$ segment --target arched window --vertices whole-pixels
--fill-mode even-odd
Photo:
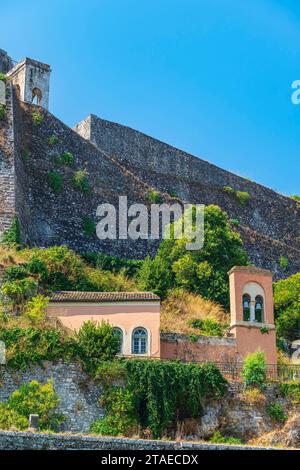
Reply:
[[[248,294],[244,294],[243,297],[243,320],[246,321],[250,321],[250,305],[251,299],[249,295]]]
[[[263,300],[262,296],[258,295],[255,299],[255,320],[260,323],[264,321],[264,309]]]
[[[148,336],[147,331],[143,328],[139,327],[134,330],[132,336],[132,353],[135,354],[146,354],[148,350]]]
[[[119,342],[118,347],[117,353],[120,354],[122,353],[123,349],[123,333],[122,329],[118,327],[114,327],[113,329],[113,333],[117,336]]]
[[[32,93],[32,104],[41,105],[42,99],[42,93],[40,89],[38,88],[33,88]]]

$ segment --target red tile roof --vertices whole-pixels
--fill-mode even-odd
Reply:
[[[150,292],[104,292],[72,291],[60,291],[54,293],[49,296],[51,302],[93,302],[97,303],[106,302],[138,301],[159,301],[160,299],[158,296]]]

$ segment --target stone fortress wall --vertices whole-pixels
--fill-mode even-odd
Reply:
[[[119,195],[128,195],[128,205],[135,203],[148,203],[147,194],[151,189],[159,190],[165,203],[178,201],[192,203],[217,204],[240,224],[234,227],[240,233],[252,263],[260,267],[271,269],[275,274],[275,279],[300,271],[300,211],[296,202],[267,188],[221,169],[205,161],[125,126],[103,120],[91,115],[72,130],[43,107],[33,105],[17,99],[17,89],[7,97],[7,111],[0,128],[0,232],[8,227],[14,214],[19,217],[23,241],[31,245],[46,246],[65,244],[79,252],[101,251],[118,256],[143,259],[147,254],[155,255],[159,240],[112,240],[100,241],[95,235],[87,236],[83,229],[83,219],[88,218],[96,221],[96,207],[103,202],[117,206]],[[72,176],[76,170],[87,169],[90,193],[85,195],[72,187]],[[71,152],[75,158],[73,167],[56,168],[54,158],[64,152]],[[234,195],[225,193],[223,187],[229,185],[235,190],[247,191],[250,196],[249,204],[244,206],[239,203]],[[48,177],[52,171],[59,172],[63,180],[63,187],[61,193],[54,193],[49,186]],[[8,56],[0,52],[0,71],[7,69]],[[32,113],[37,111],[43,115],[43,121],[39,126],[33,122]],[[289,266],[283,270],[278,261],[282,255],[288,258]],[[41,65],[41,72],[50,73],[46,65],[28,59],[28,67],[32,63]],[[58,138],[58,144],[49,145],[49,137],[54,135]],[[42,92],[47,95],[47,83],[43,83]],[[36,85],[34,81],[28,87]]]

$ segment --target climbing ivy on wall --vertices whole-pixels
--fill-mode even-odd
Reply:
[[[227,383],[216,366],[208,363],[203,365],[187,363],[181,363],[176,361],[142,360],[126,360],[124,364],[126,375],[126,389],[129,393],[125,397],[132,396],[134,415],[130,406],[130,416],[122,414],[122,419],[131,424],[135,420],[143,428],[149,428],[154,439],[160,437],[175,420],[179,421],[188,418],[194,418],[200,415],[204,398],[210,397],[215,398],[221,397],[225,392]],[[109,428],[111,434],[115,435],[117,430],[121,428],[121,423],[117,422],[117,429],[112,423],[111,409],[115,409],[111,401],[117,395],[120,399],[120,394],[116,394],[116,387],[111,387],[105,394],[104,404],[108,402],[107,415],[103,424],[97,420],[97,426],[93,426],[93,432],[104,430],[107,434]]]

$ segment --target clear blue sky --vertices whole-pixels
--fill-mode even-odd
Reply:
[[[1,34],[0,47],[6,50],[17,60],[27,56],[49,63],[52,67],[50,110],[71,127],[91,113],[112,121],[123,123],[199,156],[233,172],[257,181],[285,194],[300,194],[300,105],[296,106],[291,103],[291,83],[300,77],[300,2],[295,0],[53,0],[0,0]]]

